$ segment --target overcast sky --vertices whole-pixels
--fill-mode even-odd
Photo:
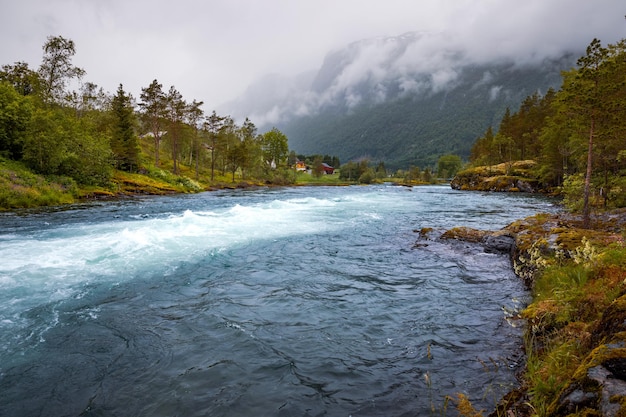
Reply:
[[[135,97],[156,78],[166,90],[173,84],[188,102],[195,99],[205,102],[205,111],[209,112],[220,104],[239,96],[251,82],[268,73],[293,74],[319,68],[326,53],[359,39],[398,35],[411,31],[429,31],[450,33],[467,44],[476,54],[536,55],[553,55],[563,50],[584,48],[595,36],[607,44],[626,38],[626,3],[622,0],[0,0],[0,65],[24,61],[34,70],[39,66],[46,37],[59,35],[74,40],[77,51],[73,63],[87,71],[86,79],[113,93],[121,82]]]

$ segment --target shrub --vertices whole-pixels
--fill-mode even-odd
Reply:
[[[376,178],[376,174],[373,169],[369,168],[359,177],[359,183],[364,184],[371,184]]]

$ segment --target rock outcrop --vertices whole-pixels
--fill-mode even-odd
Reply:
[[[538,180],[532,175],[532,168],[536,165],[535,161],[527,160],[488,166],[475,167],[459,172],[453,179],[450,184],[453,189],[462,190],[488,191],[507,192],[523,192],[532,193],[540,191]]]
[[[617,297],[605,304],[588,322],[578,317],[576,322],[561,323],[562,329],[576,335],[583,354],[576,369],[551,402],[547,406],[546,415],[557,416],[626,416],[626,268],[604,271],[616,285],[612,288],[600,287],[601,292],[616,291]],[[594,219],[595,227],[591,230],[581,228],[581,219],[571,214],[541,214],[517,221],[498,231],[486,231],[463,227],[458,227],[442,232],[438,238],[434,237],[432,229],[428,229],[428,233],[420,233],[420,238],[465,242],[478,245],[486,251],[509,254],[516,273],[531,290],[545,267],[545,260],[551,257],[574,257],[582,253],[587,238],[606,246],[613,244],[623,248],[623,231],[626,224],[626,212],[622,210],[599,215]],[[524,417],[536,415],[531,406],[529,387],[523,384],[521,388],[508,394],[490,416],[509,416]],[[560,333],[545,317],[535,322],[531,313],[527,316],[529,332],[533,332],[533,354],[539,354]],[[581,311],[588,311],[589,307],[582,307]]]
[[[599,415],[612,417],[623,416],[626,409],[626,336],[624,330],[626,326],[626,296],[623,296],[609,306],[592,335],[596,346],[588,356],[571,381],[563,390],[557,401],[553,406],[554,410],[553,415],[560,416],[568,416],[579,410],[598,410]]]
[[[457,227],[448,230],[442,234],[440,238],[444,240],[457,240],[480,244],[486,252],[493,253],[511,253],[515,244],[515,238],[512,234],[505,230],[495,232],[491,231],[479,230],[466,227]]]

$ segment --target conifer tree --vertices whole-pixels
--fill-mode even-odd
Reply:
[[[136,134],[134,128],[135,123],[134,112],[131,103],[131,97],[124,92],[122,84],[120,84],[116,94],[112,99],[111,108],[114,122],[111,140],[111,147],[118,170],[120,169],[132,172],[137,170],[139,165],[139,148]]]
[[[239,158],[239,165],[244,179],[248,176],[255,166],[261,165],[261,147],[260,142],[257,138],[257,129],[253,122],[247,117],[239,129],[238,134],[240,142],[238,145],[237,157]]]
[[[490,165],[494,164],[495,159],[493,154],[494,140],[493,128],[490,125],[483,136],[477,139],[473,146],[471,150],[470,157],[470,161],[475,165]]]
[[[162,90],[162,86],[156,79],[147,87],[142,89],[140,97],[142,102],[138,103],[142,110],[145,120],[148,125],[154,141],[155,157],[155,164],[158,168],[160,162],[159,157],[161,139],[164,132],[164,120],[166,116],[167,103],[166,96]]]
[[[593,170],[593,163],[594,141],[597,134],[597,124],[602,115],[602,63],[607,59],[607,49],[602,47],[600,40],[594,38],[586,50],[586,55],[580,58],[577,62],[579,69],[569,84],[565,86],[565,93],[573,112],[583,119],[587,126],[587,143],[586,166],[583,195],[583,227],[590,227],[590,206],[589,202],[591,191],[591,181]]]
[[[201,101],[199,102],[193,99],[193,102],[189,104],[187,109],[186,114],[187,123],[191,126],[193,133],[193,143],[191,149],[191,155],[190,162],[193,157],[193,153],[195,153],[195,171],[196,179],[199,179],[199,171],[200,149],[199,126],[200,121],[203,117],[204,113],[201,107],[204,103]]]
[[[179,171],[178,167],[179,149],[182,132],[182,124],[187,107],[186,103],[183,99],[182,94],[172,85],[167,95],[167,111],[170,127],[169,136],[171,140],[171,145],[173,164],[173,170],[174,174],[178,175]]]
[[[210,137],[211,143],[210,147],[211,157],[211,181],[214,181],[214,176],[215,168],[217,143],[220,131],[222,130],[225,124],[225,117],[218,116],[214,110],[211,115],[206,120],[203,125],[203,129],[207,131]]]

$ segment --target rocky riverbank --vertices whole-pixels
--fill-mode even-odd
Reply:
[[[531,172],[537,162],[530,160],[506,163],[502,163],[497,165],[473,167],[459,172],[453,179],[450,184],[453,189],[462,190],[509,192],[540,192],[539,182]]]
[[[515,272],[524,282],[532,293],[532,301],[517,317],[525,323],[524,343],[527,357],[526,367],[520,378],[521,388],[508,394],[490,416],[524,417],[533,416],[626,416],[626,248],[624,244],[626,225],[626,211],[622,210],[595,216],[592,229],[583,229],[581,219],[574,215],[563,213],[553,215],[541,214],[515,222],[498,231],[485,231],[462,227],[448,230],[438,236],[430,229],[422,229],[416,247],[427,244],[430,239],[470,242],[482,250],[509,254]]]

